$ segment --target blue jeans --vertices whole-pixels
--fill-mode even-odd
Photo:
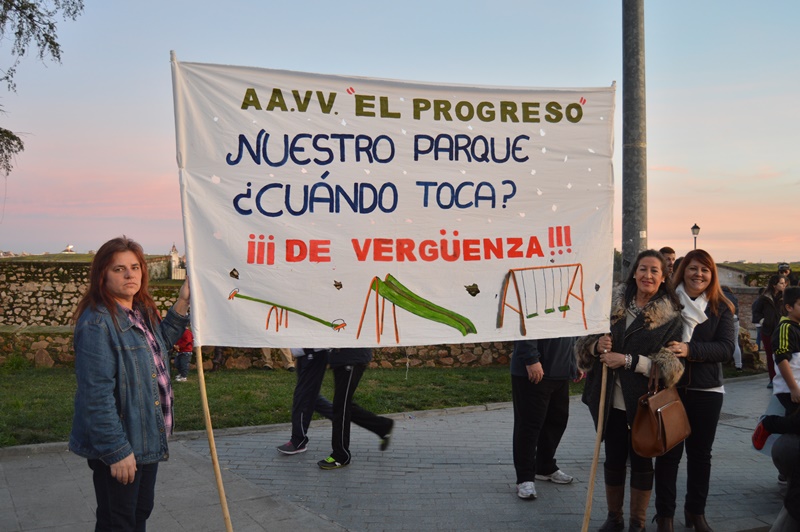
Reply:
[[[180,352],[175,356],[174,360],[174,364],[177,371],[179,375],[183,377],[187,377],[188,375],[190,359],[192,354],[191,352]]]
[[[149,517],[154,506],[154,491],[158,467],[158,463],[146,464],[137,464],[137,469],[133,483],[123,485],[111,476],[111,469],[100,460],[88,459],[88,465],[93,471],[93,480],[97,503],[95,532],[146,532],[146,521]]]

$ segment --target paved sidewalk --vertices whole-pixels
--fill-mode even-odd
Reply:
[[[572,485],[537,482],[538,500],[524,501],[516,498],[510,443],[513,421],[510,403],[393,416],[396,422],[390,449],[380,453],[376,436],[354,426],[352,436],[353,463],[342,470],[322,471],[315,464],[329,452],[330,424],[326,421],[313,422],[308,452],[293,456],[280,455],[274,448],[289,438],[288,425],[216,431],[216,443],[234,531],[286,530],[443,530],[474,531],[519,529],[550,530],[581,530],[594,442],[593,426],[586,406],[573,397],[569,424],[557,456],[560,468],[577,478]],[[766,375],[729,381],[713,455],[711,490],[706,516],[716,531],[767,530],[783,504],[771,459],[751,449],[750,436],[770,397]],[[0,531],[82,531],[92,529],[94,500],[91,476],[85,461],[65,451],[65,443],[0,449]],[[205,433],[181,433],[170,445],[171,459],[160,466],[156,507],[148,524],[153,531],[222,531],[224,527]],[[590,530],[596,530],[605,518],[606,509],[601,464],[595,485]],[[679,478],[679,509],[685,484],[685,466]],[[682,530],[680,517],[675,529]],[[653,503],[647,515],[654,515]]]

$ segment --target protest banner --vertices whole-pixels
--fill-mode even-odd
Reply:
[[[613,260],[613,127],[615,87],[546,89],[448,85],[172,61],[177,149],[194,330],[198,345],[253,347],[326,347],[451,344],[584,335],[608,330]]]

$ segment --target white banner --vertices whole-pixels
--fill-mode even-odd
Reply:
[[[445,85],[180,62],[172,61],[178,159],[195,338],[202,345],[250,347],[327,347],[450,344],[583,335],[608,330],[612,283],[613,127],[615,88],[536,89]]]

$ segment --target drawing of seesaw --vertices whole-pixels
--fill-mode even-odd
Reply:
[[[356,338],[359,339],[371,292],[375,291],[375,318],[377,342],[380,343],[380,338],[383,333],[385,301],[389,300],[392,304],[392,311],[396,342],[399,343],[399,333],[395,308],[399,307],[425,319],[441,323],[457,329],[465,336],[470,333],[477,333],[475,326],[469,319],[455,312],[437,305],[421,297],[403,285],[395,278],[391,274],[387,274],[384,280],[376,276],[371,281],[360,320]],[[378,297],[383,298],[382,304],[378,304]]]
[[[317,322],[331,328],[337,332],[342,330],[346,327],[346,323],[340,319],[330,322],[288,306],[240,294],[238,288],[234,288],[228,296],[228,300],[232,300],[235,298],[240,298],[271,306],[266,319],[266,328],[268,329],[273,311],[275,312],[276,318],[275,328],[277,333],[282,320],[284,328],[288,327],[288,316],[289,312],[293,312],[313,321]]]

